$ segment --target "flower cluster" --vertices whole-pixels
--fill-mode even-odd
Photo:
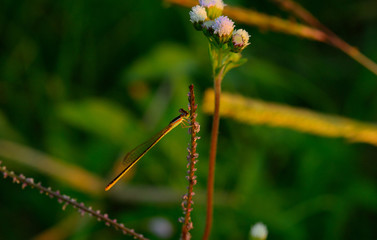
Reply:
[[[225,5],[222,0],[199,0],[199,5],[194,6],[190,12],[190,20],[193,24],[196,30],[203,31],[208,38],[211,43],[215,46],[223,49],[229,47],[230,51],[237,53],[241,52],[249,44],[249,35],[246,31],[242,29],[234,30],[235,26],[233,21],[226,16],[222,16],[222,12]]]

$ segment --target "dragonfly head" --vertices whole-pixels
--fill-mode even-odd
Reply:
[[[179,109],[179,113],[180,112],[182,117],[188,117],[189,115],[189,113],[183,109],[181,109],[183,108]]]

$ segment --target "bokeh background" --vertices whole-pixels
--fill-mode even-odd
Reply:
[[[122,182],[109,192],[102,190],[121,168],[120,160],[122,155],[158,131],[179,114],[178,109],[187,106],[188,84],[195,84],[201,127],[199,146],[198,182],[193,213],[193,239],[201,238],[205,220],[205,198],[211,123],[211,116],[200,111],[204,90],[212,87],[211,69],[206,38],[189,23],[189,9],[157,1],[92,1],[2,0],[0,6],[0,155],[3,165],[97,208],[152,239],[178,239],[182,225],[177,220],[182,214],[181,197],[186,191],[186,150],[189,139],[186,128],[177,127],[140,161]],[[375,146],[351,142],[338,138],[325,138],[282,128],[247,124],[224,118],[221,122],[216,173],[214,220],[212,239],[247,239],[252,225],[260,221],[267,225],[270,239],[294,240],[313,239],[377,239],[377,150]],[[243,53],[249,62],[227,74],[223,84],[223,91],[271,102],[280,103],[372,123],[377,120],[377,77],[339,50],[323,43],[236,23],[251,34],[251,44]],[[88,216],[80,217],[76,210],[68,206],[63,212],[59,203],[29,188],[24,190],[7,179],[0,181],[0,239],[65,239],[131,239]],[[377,60],[377,2],[373,0],[341,0],[319,1],[299,0],[301,4],[341,37],[372,59]],[[270,1],[227,0],[226,4],[241,7],[296,21],[292,16]],[[36,161],[35,151],[51,161],[68,167],[60,169]],[[85,174],[89,174],[101,182],[83,181]],[[73,166],[81,170],[74,174],[69,170]]]

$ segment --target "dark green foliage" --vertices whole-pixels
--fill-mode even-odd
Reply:
[[[200,239],[203,231],[205,214],[204,195],[206,185],[210,126],[210,117],[200,112],[201,96],[205,89],[212,86],[207,40],[191,26],[187,9],[176,7],[167,8],[159,1],[90,1],[5,0],[0,3],[0,138],[18,142],[85,169],[106,180],[114,176],[113,168],[120,156],[157,132],[178,114],[178,109],[187,106],[188,85],[193,82],[196,87],[201,139],[198,143],[199,158],[195,202],[192,220],[194,224],[193,239]],[[221,120],[216,170],[214,222],[212,239],[247,239],[251,224],[261,221],[269,228],[269,239],[300,240],[377,239],[377,148],[364,144],[356,144],[337,139],[328,139],[287,130],[260,126],[249,126],[225,119]],[[242,26],[251,34],[251,45],[241,53],[249,62],[229,72],[223,82],[223,90],[269,101],[273,101],[370,122],[377,121],[377,77],[338,50],[327,45],[278,33],[262,31],[251,26]],[[176,220],[181,216],[180,198],[186,191],[186,149],[189,138],[185,129],[176,128],[139,162],[127,183],[143,192],[144,186],[166,190],[172,194],[163,202],[118,201],[105,192],[102,197],[88,196],[71,189],[63,183],[0,157],[5,165],[81,199],[99,206],[119,221],[152,239],[157,238],[148,230],[148,222],[155,217],[163,217],[171,221],[174,229],[172,239],[178,239],[181,226]],[[0,180],[0,239],[29,239],[74,214],[73,210],[61,211],[59,204],[29,189],[23,191],[8,181]],[[372,59],[377,60],[377,14],[375,1],[340,1],[321,2],[305,0],[299,2],[340,36]],[[125,239],[122,235],[88,217],[79,220],[69,239]],[[271,14],[289,17],[269,1],[252,2],[238,0],[225,3],[256,9]]]

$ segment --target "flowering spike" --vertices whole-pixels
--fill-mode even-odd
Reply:
[[[27,177],[26,182],[33,185],[34,183],[34,179],[32,178],[28,178]]]
[[[94,215],[92,213],[93,211],[91,206],[87,208],[89,209],[88,215],[92,217]]]
[[[83,210],[79,209],[78,211],[82,217],[83,215],[84,217],[85,213]]]
[[[15,177],[13,177],[13,183],[18,183],[16,184],[20,183],[19,180]]]
[[[70,200],[70,197],[66,195],[63,195],[63,199],[68,200]]]
[[[123,224],[118,224],[116,220],[109,219],[107,214],[101,216],[100,211],[94,212],[91,207],[85,207],[84,203],[80,203],[76,200],[66,195],[61,195],[59,191],[52,191],[51,188],[47,188],[43,186],[39,183],[35,184],[33,178],[26,178],[23,174],[17,175],[13,172],[6,170],[5,166],[0,166],[0,172],[3,172],[7,176],[11,177],[15,183],[21,183],[22,188],[29,186],[32,188],[36,188],[42,193],[46,193],[46,195],[52,198],[56,197],[59,203],[64,203],[62,207],[64,211],[67,205],[71,205],[76,208],[81,215],[83,215],[86,213],[95,215],[99,220],[104,219],[107,224],[105,225],[111,226],[118,230],[120,230],[125,234],[129,234],[136,238],[141,239],[146,239],[140,234],[138,234],[125,227]]]
[[[67,202],[62,206],[62,210],[65,210],[68,205],[68,202]]]

